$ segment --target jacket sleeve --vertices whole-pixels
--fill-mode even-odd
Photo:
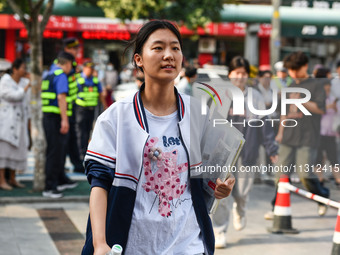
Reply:
[[[110,188],[112,184],[114,177],[114,172],[115,170],[99,163],[98,162],[93,160],[90,160],[85,162],[85,169],[87,176],[88,182],[90,183],[91,187],[99,187],[103,188],[108,191],[109,191]]]
[[[264,124],[261,129],[262,135],[262,144],[264,145],[267,155],[272,156],[277,155],[278,151],[278,145],[276,141],[275,140],[275,135],[274,130],[271,123],[273,122],[265,120],[268,119],[267,116],[266,116],[262,118],[262,120],[264,123]]]
[[[23,100],[25,93],[23,88],[19,86],[16,87],[12,86],[12,82],[8,79],[2,79],[0,83],[0,97],[7,101],[12,102],[19,102],[22,100]]]
[[[110,110],[106,111],[100,116],[98,117],[92,136],[92,138],[89,144],[88,149],[86,153],[85,160],[86,173],[91,186],[98,186],[102,187],[106,189],[111,185],[114,178],[116,163],[116,135],[115,126],[113,122],[115,118],[112,114],[111,108]]]

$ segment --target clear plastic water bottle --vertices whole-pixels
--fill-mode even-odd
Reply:
[[[121,255],[123,251],[123,248],[118,244],[114,244],[116,245],[112,245],[114,246],[112,247],[110,255]]]

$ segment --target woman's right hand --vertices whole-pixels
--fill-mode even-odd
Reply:
[[[282,134],[278,133],[276,137],[275,136],[275,140],[279,143],[281,143],[283,136]]]
[[[110,254],[111,248],[105,243],[98,245],[94,248],[94,255],[103,255]]]
[[[69,124],[68,119],[62,119],[61,122],[60,133],[63,134],[67,134],[69,130]]]
[[[24,92],[28,92],[27,91],[31,86],[31,84],[29,83],[25,86],[24,91]]]

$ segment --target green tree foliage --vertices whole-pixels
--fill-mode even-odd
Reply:
[[[135,19],[156,18],[152,16],[159,12],[163,11],[167,4],[167,0],[145,0],[141,1],[131,0],[99,0],[98,5],[104,9],[106,16],[113,18],[119,18],[123,20],[127,19],[131,20]]]
[[[220,22],[220,12],[223,7],[223,0],[178,0],[173,2],[166,10],[167,16],[170,20],[182,21],[190,28],[204,27],[207,23],[212,21],[215,22]]]
[[[96,6],[97,5],[103,9],[107,17],[114,18],[118,18],[124,21],[126,20],[147,19],[167,19],[179,22],[179,23],[184,24],[191,29],[195,29],[200,26],[203,27],[211,21],[216,22],[220,22],[220,12],[222,9],[224,3],[236,3],[241,0],[73,0],[77,4],[92,6]],[[28,7],[27,1],[18,0],[14,0],[20,7],[20,9],[27,13]],[[6,3],[8,0],[0,0],[0,8],[2,3]],[[31,0],[30,2],[35,2],[38,0]],[[56,4],[59,2],[56,0]]]
[[[206,25],[208,22],[213,21],[218,22],[220,19],[220,12],[223,7],[223,0],[179,0],[175,1],[165,0],[146,0],[142,1],[130,0],[99,0],[98,5],[103,8],[108,17],[117,18],[124,20],[145,19],[167,19],[182,22],[190,28],[195,28]]]

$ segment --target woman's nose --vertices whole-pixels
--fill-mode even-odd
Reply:
[[[172,49],[166,49],[164,53],[164,57],[163,55],[164,60],[173,60],[173,54],[171,50]]]

